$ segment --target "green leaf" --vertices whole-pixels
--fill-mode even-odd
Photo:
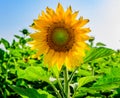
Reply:
[[[75,95],[76,96],[72,98],[97,98],[95,97],[99,98],[102,98],[101,94],[97,93],[97,91],[88,87],[80,87],[77,91]],[[93,97],[88,97],[88,95],[96,95]]]
[[[10,54],[14,57],[20,57],[18,58],[22,57],[22,54],[20,52],[22,51],[18,48],[16,49],[8,49],[10,50]]]
[[[23,37],[21,37],[19,41],[20,43],[20,44],[24,45],[26,42],[25,38]]]
[[[110,68],[109,70],[108,68],[107,74],[98,79],[96,83],[93,84],[92,88],[98,90],[110,90],[114,88],[118,88],[120,85],[120,68]]]
[[[32,88],[22,88],[14,86],[10,86],[12,89],[24,98],[56,98],[54,97],[50,94],[44,91],[40,90],[38,91]]]
[[[103,43],[100,42],[96,43],[96,46],[102,47],[107,46]]]
[[[3,44],[6,49],[10,48],[10,44],[9,43],[6,39],[2,38],[1,39],[1,43],[3,43]]]
[[[91,76],[92,75],[92,71],[88,70],[87,71],[87,67],[86,69],[80,69],[78,70],[78,74],[84,76]]]
[[[96,77],[94,76],[86,76],[88,77],[83,77],[79,79],[78,84],[78,88],[81,87],[86,84],[95,80]]]
[[[0,50],[0,60],[3,60],[5,51],[1,49]]]
[[[16,37],[18,39],[22,38],[21,37],[17,35],[14,35],[14,37]]]
[[[111,49],[102,47],[97,48],[95,47],[93,48],[91,48],[89,52],[88,50],[88,54],[87,52],[85,59],[84,57],[84,63],[86,63],[90,61],[92,61],[96,59],[102,58],[103,57],[108,56],[114,53],[115,53],[115,51]]]
[[[47,96],[47,98],[56,98],[54,96],[43,90],[40,89],[36,90],[40,93],[38,94],[46,94]],[[44,98],[43,96],[42,98]]]
[[[19,68],[17,70],[18,78],[21,78],[26,79],[30,81],[35,81],[42,80],[48,82],[49,82],[50,75],[48,71],[44,70],[42,67],[38,66],[30,66],[28,67],[24,70],[23,70]]]

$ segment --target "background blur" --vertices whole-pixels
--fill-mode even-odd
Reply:
[[[92,32],[88,35],[94,36],[96,42],[102,42],[106,44],[108,48],[109,47],[115,49],[120,49],[120,7],[120,0],[0,0],[0,38],[2,37],[10,41],[11,42],[14,37],[14,33],[15,34],[21,35],[19,31],[25,28],[29,30],[31,32],[35,32],[28,26],[31,25],[33,23],[33,19],[36,19],[43,9],[45,12],[45,9],[47,6],[51,8],[55,9],[59,1],[62,4],[65,9],[67,9],[71,4],[73,11],[79,10],[79,15],[77,16],[82,16],[85,18],[91,19],[90,20],[90,21],[86,26],[91,28]]]

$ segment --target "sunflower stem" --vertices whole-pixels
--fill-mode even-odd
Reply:
[[[61,93],[63,97],[64,98],[65,98],[65,94],[64,93],[63,87],[59,78],[57,77],[58,84],[61,91]]]
[[[72,80],[75,73],[78,68],[78,66],[72,73],[70,76],[69,81],[68,79],[69,84]]]
[[[58,98],[62,98],[62,97],[56,87],[50,82],[49,83],[52,87],[56,93],[56,94]]]
[[[69,88],[68,75],[68,70],[65,66],[64,73],[64,91],[66,96],[64,97],[66,98],[70,98],[70,92]]]

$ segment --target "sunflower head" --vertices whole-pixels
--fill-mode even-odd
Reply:
[[[91,31],[90,30],[89,28],[84,28],[83,26],[90,20],[86,19],[83,19],[83,17],[81,17],[78,19],[76,18],[78,14],[78,11],[74,12],[72,12],[72,10],[71,6],[65,11],[60,3],[59,2],[55,12],[53,9],[47,7],[46,10],[46,12],[42,11],[41,15],[39,15],[38,19],[34,20],[34,25],[32,25],[32,29],[33,28],[37,31],[29,36],[34,39],[33,40],[33,41],[29,43],[32,45],[32,49],[36,49],[38,51],[36,55],[38,56],[42,54],[44,54],[44,58],[43,60],[45,65],[46,65],[50,66],[48,67],[57,66],[59,70],[64,65],[68,68],[70,69],[80,65],[81,61],[82,63],[82,59],[85,55],[85,50],[89,48],[88,47],[85,41],[89,39],[89,36],[87,36],[87,33]]]

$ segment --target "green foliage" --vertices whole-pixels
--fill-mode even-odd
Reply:
[[[2,38],[1,39],[1,43],[3,43],[3,44],[6,49],[10,48],[10,44],[6,39]]]
[[[37,81],[41,80],[44,81],[49,82],[49,79],[50,75],[48,71],[43,69],[42,67],[38,66],[31,66],[27,67],[25,70],[19,69],[21,68],[17,69],[17,72],[18,78],[22,78],[30,81]]]
[[[91,61],[96,60],[94,59],[98,59],[102,57],[108,56],[114,53],[114,50],[108,48],[100,47],[99,48],[93,47],[95,48],[91,48],[90,51],[89,51],[84,59],[84,61],[85,63]]]
[[[93,76],[86,76],[88,77],[83,77],[78,80],[78,88],[81,87],[86,84],[90,82],[95,80],[95,77]]]
[[[34,98],[55,98],[55,97],[48,93],[39,89],[40,90],[36,90],[32,88],[25,88],[27,89],[14,86],[12,86],[10,87],[24,98],[33,98],[34,95]]]
[[[4,49],[0,48],[0,98],[10,98],[8,97],[17,98],[66,98],[66,95],[64,90],[65,88],[65,84],[64,82],[66,81],[67,85],[70,85],[70,94],[72,98],[108,98],[106,97],[113,98],[119,98],[120,96],[120,52],[118,49],[117,51],[106,47],[107,46],[103,43],[99,42],[95,45],[94,44],[94,37],[93,37],[89,40],[90,50],[86,52],[86,56],[84,57],[84,61],[82,65],[74,70],[68,72],[68,80],[69,81],[64,80],[64,67],[60,72],[55,65],[53,68],[49,69],[44,65],[43,64],[43,55],[37,58],[33,58],[33,55],[37,52],[32,50],[31,50],[29,46],[28,47],[27,42],[33,40],[27,36],[30,34],[27,29],[22,29],[24,30],[20,31],[23,35],[24,36],[14,35],[15,39],[13,39],[12,43],[9,43],[6,39],[2,38],[0,40],[0,45],[4,45]]]
[[[104,91],[112,89],[111,90],[114,88],[119,88],[120,82],[120,68],[112,67],[114,68],[110,68],[106,71],[108,71],[107,74],[106,74],[102,76],[93,84],[92,88],[95,89]]]

